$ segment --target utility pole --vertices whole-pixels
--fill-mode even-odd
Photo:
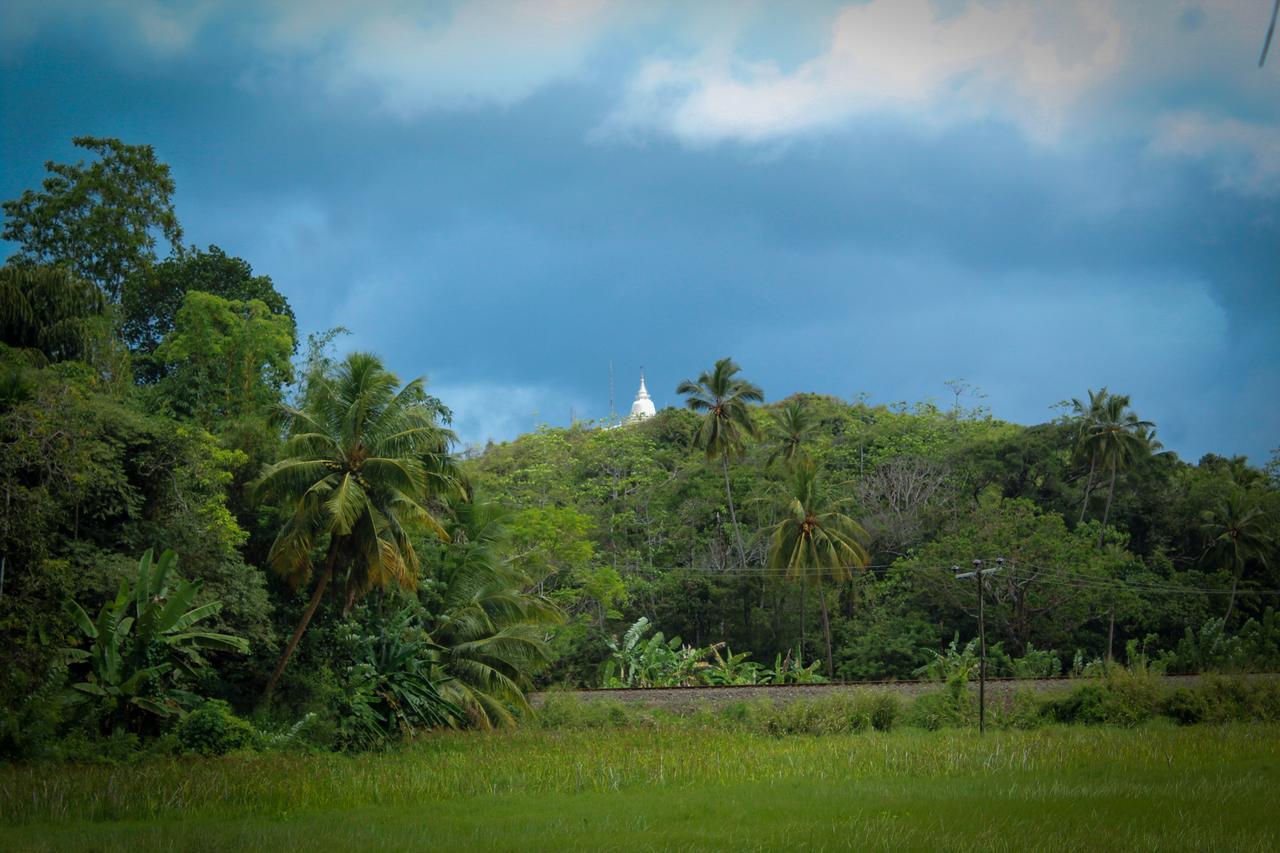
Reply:
[[[984,579],[986,575],[998,572],[1003,568],[1004,558],[996,558],[995,567],[983,569],[983,560],[975,558],[972,562],[974,571],[965,573],[958,573],[959,566],[952,566],[957,580],[975,577],[977,586],[980,657],[979,727],[981,734],[985,734],[985,687],[987,668],[987,654],[985,638],[985,600]]]

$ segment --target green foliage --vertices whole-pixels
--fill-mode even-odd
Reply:
[[[872,730],[889,731],[901,716],[901,703],[895,695],[885,692],[858,692],[838,694],[814,700],[801,700],[771,705],[757,718],[767,733],[774,735],[806,734],[821,735],[852,733]]]
[[[49,173],[40,192],[26,190],[18,199],[2,202],[6,221],[0,238],[17,244],[18,251],[11,260],[22,265],[64,264],[82,278],[95,283],[112,299],[118,299],[124,280],[145,269],[156,260],[156,234],[160,233],[174,250],[181,250],[182,231],[171,201],[175,188],[168,166],[158,161],[151,145],[127,145],[116,139],[78,136],[72,139],[75,146],[94,153],[99,159],[93,163],[60,164],[49,161],[44,165]]]
[[[980,661],[977,650],[978,642],[976,638],[972,639],[963,647],[959,646],[958,632],[947,647],[941,652],[934,651],[932,660],[914,671],[913,675],[922,676],[946,683],[950,692],[958,696],[979,669]]]
[[[181,689],[174,676],[181,673],[194,679],[207,664],[201,652],[216,651],[248,652],[248,642],[238,637],[194,628],[198,623],[218,613],[220,601],[192,607],[200,586],[172,574],[177,555],[168,550],[154,563],[150,550],[139,561],[134,585],[123,579],[115,599],[102,607],[96,620],[92,620],[79,604],[68,601],[68,609],[88,648],[72,647],[64,650],[74,678],[69,699],[91,706],[104,732],[124,728],[136,729],[146,724],[138,712],[164,717],[178,713],[196,697]]]
[[[265,303],[255,300],[240,303],[197,291],[189,291],[178,310],[171,330],[154,351],[154,362],[164,366],[165,377],[161,385],[162,398],[181,416],[192,419],[211,432],[229,429],[230,424],[253,417],[257,429],[266,431],[265,417],[280,400],[282,387],[292,380],[291,354],[296,343],[292,319],[271,313]]]
[[[741,368],[730,358],[718,359],[711,371],[704,371],[696,381],[685,380],[676,388],[676,393],[686,395],[688,409],[705,414],[695,438],[695,445],[705,451],[708,458],[725,458],[741,455],[745,450],[745,439],[756,435],[758,431],[750,413],[749,403],[763,401],[763,393],[759,387],[737,376]]]
[[[371,633],[356,622],[347,623],[347,632],[338,640],[350,649],[352,660],[344,679],[344,701],[339,718],[344,745],[365,748],[412,734],[415,730],[455,725],[466,718],[464,710],[448,700],[441,690],[448,680],[436,668],[442,648],[433,642],[420,620],[420,610],[415,606],[406,606],[379,621]]]
[[[417,586],[419,561],[411,534],[423,530],[445,540],[449,537],[428,504],[435,497],[462,490],[445,457],[455,436],[439,422],[449,414],[438,401],[426,395],[421,378],[403,385],[374,355],[354,352],[332,371],[309,376],[302,408],[290,408],[291,433],[280,460],[265,469],[255,489],[262,500],[278,502],[285,517],[268,555],[269,565],[296,587],[311,579],[313,552],[327,542],[327,554],[311,600],[265,689],[269,697],[336,571],[343,578],[346,609],[368,591],[397,585],[409,591]]]
[[[605,666],[602,682],[607,687],[652,687],[685,686],[701,683],[705,673],[712,667],[705,659],[710,651],[684,645],[678,636],[668,640],[661,631],[645,639],[652,627],[647,617],[641,617],[629,627],[620,640],[612,637],[608,643],[611,655]]]
[[[1028,500],[996,500],[956,519],[948,532],[894,565],[894,572],[901,572],[901,582],[912,590],[913,606],[971,626],[976,612],[976,583],[958,583],[950,569],[957,554],[1005,557],[1004,570],[986,579],[988,629],[1019,653],[1030,643],[1050,648],[1062,644],[1085,623],[1104,616],[1114,605],[1122,619],[1142,606],[1141,598],[1117,582],[1139,574],[1139,565],[1132,555],[1115,546],[1099,551],[1095,545],[1096,531],[1088,526],[1071,531],[1059,513],[1045,513]]]
[[[472,724],[483,727],[514,724],[515,714],[528,711],[524,693],[532,675],[548,660],[547,634],[563,621],[563,614],[548,597],[535,592],[533,580],[503,556],[509,546],[508,513],[497,505],[457,500],[451,502],[447,524],[448,542],[439,546],[439,559],[433,567],[429,601],[431,636],[440,645],[440,667],[451,679],[442,687],[446,696],[466,710]]]
[[[772,668],[761,670],[758,683],[767,684],[813,684],[824,683],[828,680],[818,672],[822,662],[816,660],[807,665],[803,664],[801,655],[797,652],[793,658],[790,649],[784,658],[781,652],[777,654]]]
[[[254,748],[259,742],[258,733],[249,722],[235,715],[228,704],[220,700],[207,699],[183,716],[176,726],[174,732],[179,751],[208,756],[223,755],[237,750]]]
[[[207,251],[192,248],[179,255],[168,258],[125,280],[121,299],[123,335],[130,347],[139,355],[148,356],[174,329],[189,292],[199,292],[237,303],[261,302],[270,314],[294,325],[294,314],[286,298],[276,290],[269,276],[255,275],[248,261],[227,254],[216,246],[209,246]]]
[[[75,359],[86,360],[92,355],[95,344],[110,346],[101,321],[106,307],[101,291],[92,284],[77,278],[64,268],[44,266],[25,267],[7,266],[0,269],[0,341],[7,346],[38,353],[42,361],[53,362]]]
[[[1210,618],[1195,632],[1188,626],[1174,649],[1160,654],[1159,661],[1168,671],[1178,673],[1231,672],[1249,671],[1270,672],[1280,669],[1280,611],[1269,607],[1259,619],[1249,619],[1236,634],[1227,633],[1224,618]]]
[[[1054,697],[1044,705],[1044,714],[1059,723],[1104,723],[1131,727],[1149,720],[1159,712],[1162,695],[1158,682],[1148,676],[1131,674],[1123,670],[1111,670],[1104,679],[1075,688],[1061,697]]]

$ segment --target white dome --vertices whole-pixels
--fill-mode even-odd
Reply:
[[[650,397],[645,385],[643,373],[641,373],[640,386],[637,396],[631,407],[630,419],[637,420],[654,416],[656,412],[654,404]]]

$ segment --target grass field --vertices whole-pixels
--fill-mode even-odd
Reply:
[[[392,753],[357,755],[249,755],[210,759],[155,760],[127,766],[33,766],[0,768],[0,849],[257,850],[402,849],[406,850],[677,849],[1149,849],[1280,850],[1280,725],[1240,724],[1227,726],[1122,728],[1075,726],[989,733],[983,740],[970,730],[869,732],[851,735],[773,737],[690,725],[572,731],[525,730],[507,734],[462,733],[434,736]]]

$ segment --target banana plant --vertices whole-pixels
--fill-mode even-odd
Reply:
[[[712,645],[709,649],[714,660],[705,674],[707,683],[715,685],[753,685],[761,682],[762,669],[760,665],[747,660],[749,653],[745,652],[734,654],[726,643],[721,642]],[[726,650],[724,655],[719,654],[722,647]]]
[[[644,636],[652,626],[647,618],[642,615],[625,633],[620,643],[612,638],[608,642],[612,657],[605,664],[602,683],[609,687],[653,687],[686,686],[703,683],[704,672],[711,667],[705,660],[710,650],[684,646],[679,636],[667,640],[661,631],[645,640]]]
[[[760,684],[809,684],[826,683],[827,679],[818,672],[822,664],[821,660],[816,660],[807,666],[803,665],[798,647],[794,659],[789,649],[785,658],[779,652],[775,657],[775,662],[772,669],[764,669],[760,675]]]
[[[118,728],[135,719],[137,710],[164,717],[178,712],[199,698],[178,688],[172,675],[180,672],[194,677],[207,665],[201,651],[247,652],[250,644],[241,637],[195,629],[196,624],[217,614],[222,606],[220,600],[192,607],[201,583],[186,581],[173,572],[177,557],[171,549],[155,560],[150,549],[139,560],[136,582],[131,588],[128,578],[122,581],[115,599],[104,604],[94,621],[78,603],[70,600],[66,607],[87,646],[65,648],[65,657],[73,673],[82,679],[71,684],[71,701],[96,703],[102,713],[103,728]]]

